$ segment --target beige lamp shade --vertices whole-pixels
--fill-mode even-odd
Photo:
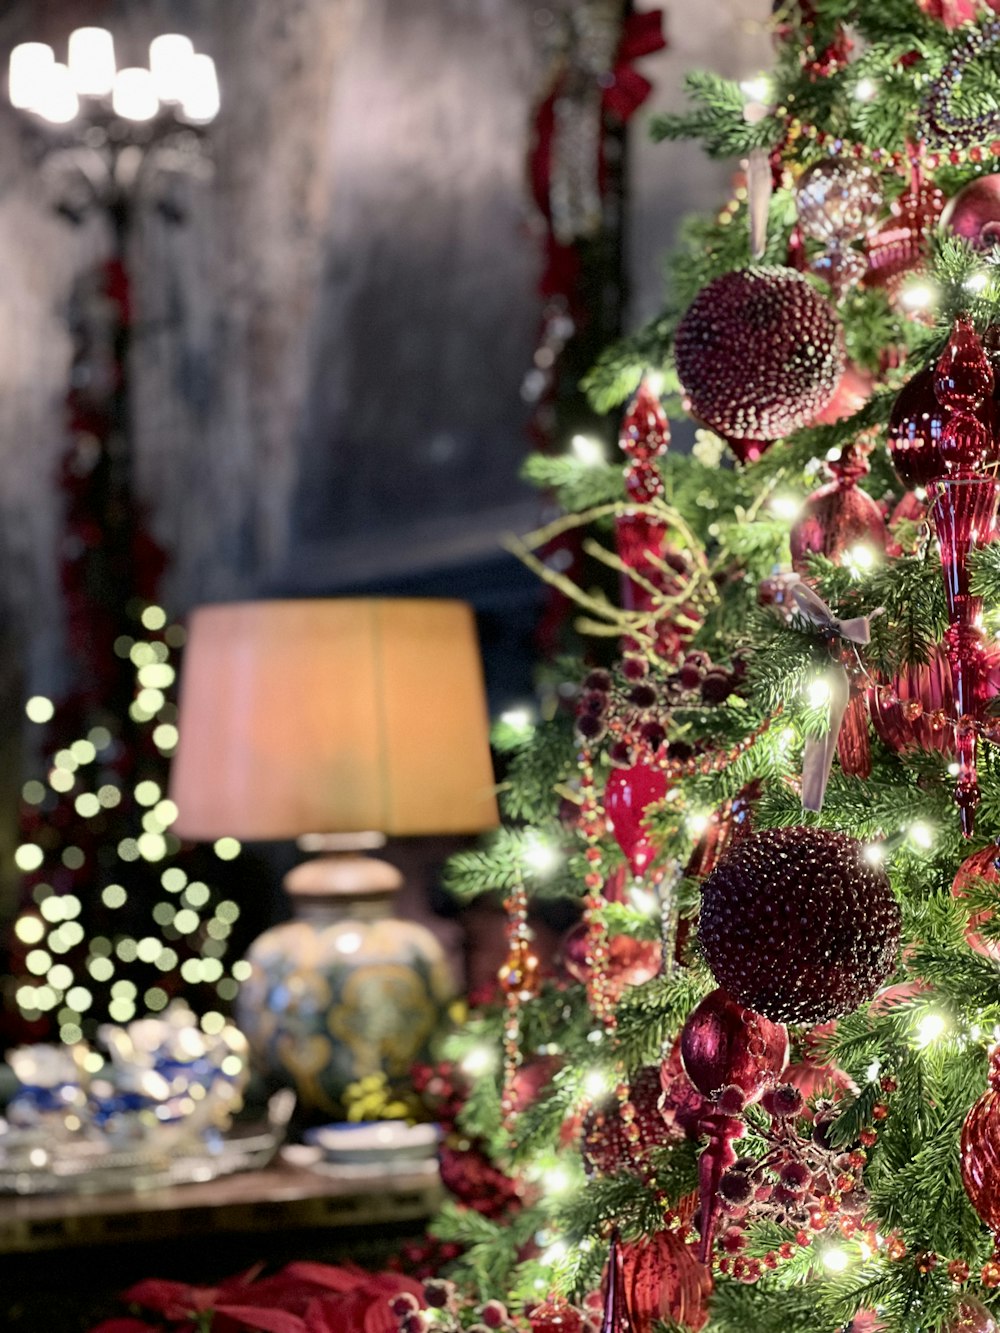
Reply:
[[[198,608],[191,619],[181,681],[178,747],[171,771],[170,795],[180,811],[173,829],[184,838],[282,839],[314,834],[376,831],[389,835],[472,833],[498,824],[481,663],[471,607],[451,600],[341,599],[251,602]]]

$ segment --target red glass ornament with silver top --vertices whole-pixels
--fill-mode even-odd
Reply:
[[[858,486],[858,481],[869,472],[865,446],[859,440],[845,447],[837,461],[829,464],[834,479],[812,493],[805,502],[802,514],[793,526],[789,536],[793,568],[801,575],[806,575],[808,556],[819,554],[838,564],[856,546],[863,545],[878,553],[884,553],[888,538],[884,517],[876,501]]]
[[[959,769],[955,790],[964,836],[972,836],[979,795],[977,771],[977,723],[986,686],[986,650],[981,630],[982,598],[971,593],[969,559],[974,550],[994,540],[1000,485],[994,477],[1000,451],[983,418],[991,420],[990,396],[993,388],[993,372],[982,345],[969,320],[959,317],[935,371],[935,393],[946,414],[938,447],[947,472],[930,486],[930,516],[938,537],[949,617],[945,643],[951,669],[957,717],[955,733]]]

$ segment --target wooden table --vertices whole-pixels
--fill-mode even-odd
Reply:
[[[141,1278],[155,1276],[206,1285],[262,1262],[273,1268],[298,1258],[335,1263],[351,1260],[371,1268],[381,1268],[406,1240],[422,1236],[444,1193],[435,1168],[385,1171],[362,1179],[301,1161],[302,1149],[289,1148],[271,1167],[203,1183],[110,1194],[0,1197],[0,1328],[9,1333],[82,1333],[102,1318],[121,1311],[115,1295]]]
[[[369,1227],[427,1220],[436,1209],[443,1194],[437,1171],[396,1168],[365,1177],[346,1176],[333,1167],[301,1164],[295,1149],[286,1149],[270,1168],[227,1176],[210,1182],[122,1193],[0,1197],[0,1256],[81,1246],[110,1245],[201,1236],[283,1232],[289,1230]]]

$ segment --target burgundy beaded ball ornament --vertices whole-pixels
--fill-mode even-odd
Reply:
[[[676,368],[694,415],[727,439],[742,462],[759,457],[769,443],[813,421],[834,397],[845,364],[842,329],[832,305],[796,270],[775,266],[754,266],[717,277],[701,291],[680,322],[675,339]]]
[[[866,860],[862,843],[842,833],[821,829],[794,827],[756,831],[731,848],[703,885],[699,933],[702,950],[715,979],[736,1001],[776,1022],[815,1025],[846,1014],[874,995],[892,969],[900,938],[900,912],[884,870]]]

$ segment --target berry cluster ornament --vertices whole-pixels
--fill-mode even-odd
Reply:
[[[862,1163],[832,1144],[831,1129],[836,1116],[830,1105],[821,1105],[810,1123],[798,1124],[806,1109],[802,1093],[789,1082],[767,1090],[760,1105],[770,1118],[770,1126],[757,1131],[770,1145],[763,1157],[737,1159],[721,1178],[719,1191],[734,1222],[739,1225],[766,1220],[779,1227],[816,1229],[818,1219],[842,1212],[856,1218],[868,1203],[861,1176]]]
[[[758,1100],[784,1069],[788,1060],[788,1035],[785,1027],[741,1006],[721,989],[711,992],[689,1016],[682,1030],[680,1044],[683,1067],[692,1084],[708,1103],[698,1126],[709,1138],[699,1158],[700,1245],[698,1251],[699,1263],[709,1263],[722,1205],[719,1189],[723,1173],[737,1161],[732,1143],[745,1135],[746,1127],[740,1115],[747,1104]]]
[[[728,273],[710,282],[698,295],[678,326],[675,342],[676,367],[693,415],[725,438],[740,462],[754,461],[774,441],[813,421],[832,399],[844,367],[843,333],[834,309],[803,275],[790,268],[760,265]]]
[[[899,942],[901,917],[885,871],[867,860],[862,843],[841,833],[819,828],[793,827],[757,830],[731,848],[702,886],[699,941],[715,980],[740,1003],[776,1022],[814,1025],[848,1013],[874,995],[892,969]]]
[[[868,165],[845,158],[833,158],[816,164],[804,173],[796,187],[795,196],[800,231],[805,238],[822,243],[824,249],[810,264],[811,271],[827,279],[837,297],[863,278],[867,270],[867,258],[851,244],[866,234],[875,222],[883,203],[883,194],[878,175]]]

